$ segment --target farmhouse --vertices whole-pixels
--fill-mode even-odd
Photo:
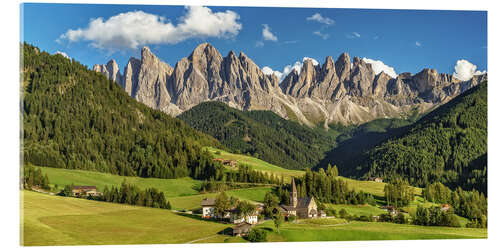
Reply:
[[[441,204],[441,211],[446,212],[450,209],[450,205],[448,204]]]
[[[243,217],[244,216],[241,216],[239,211],[236,208],[230,211],[230,222],[236,224],[242,223],[245,222],[249,224],[257,224],[258,220],[258,216],[259,212],[257,210],[255,211],[251,214]]]
[[[301,218],[314,218],[319,216],[317,209],[317,205],[313,197],[297,198],[297,191],[295,183],[294,178],[292,178],[292,191],[290,195],[290,205],[280,205],[280,209],[283,215],[287,217],[292,215]]]
[[[237,161],[233,160],[228,160],[220,158],[214,158],[213,161],[216,161],[221,163],[226,166],[228,166],[235,167],[237,163]]]
[[[234,226],[233,231],[233,236],[241,236],[248,235],[253,225],[245,222],[244,223],[240,223]]]
[[[72,191],[73,196],[99,196],[103,194],[99,192],[98,193],[96,186],[73,186]]]
[[[204,198],[201,203],[202,210],[202,214],[203,218],[213,218],[215,215],[215,199],[211,198]]]
[[[379,207],[383,210],[390,213],[392,215],[398,214],[397,213],[397,209],[393,206],[387,205],[389,206],[385,206]]]
[[[382,183],[383,181],[383,179],[379,177],[378,177],[374,179],[375,182]]]

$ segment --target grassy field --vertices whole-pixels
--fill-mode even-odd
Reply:
[[[78,245],[83,244],[87,245],[100,244],[144,244],[173,243],[185,243],[202,238],[213,236],[229,226],[223,224],[201,220],[179,215],[163,209],[158,209],[92,201],[81,199],[54,196],[28,191],[22,192],[23,204],[22,214],[24,219],[22,244],[27,246],[44,245]]]
[[[373,215],[371,216],[378,215],[383,213],[387,213],[385,211],[377,207],[366,204],[364,205],[355,205],[335,204],[325,204],[326,206],[335,209],[336,213],[338,214],[341,209],[345,209],[350,215],[355,215],[360,216],[365,215],[363,216],[368,216]]]
[[[238,164],[245,164],[251,166],[255,170],[266,172],[270,174],[272,173],[279,176],[283,175],[285,180],[286,181],[290,181],[290,176],[302,176],[304,173],[304,171],[296,170],[292,170],[286,169],[276,165],[271,164],[267,162],[254,157],[240,154],[233,154],[225,151],[210,147],[205,147],[215,158],[220,158],[228,160],[234,160],[238,162]],[[231,166],[227,168],[232,169]],[[232,170],[236,170],[236,166],[235,168]]]
[[[45,167],[40,167],[43,173],[48,175],[51,184],[57,184],[61,190],[66,185],[74,184],[75,185],[92,185],[97,187],[101,191],[103,190],[105,185],[112,186],[110,185],[119,186],[124,179],[129,183],[137,186],[142,189],[150,188],[154,187],[161,191],[163,191],[166,197],[174,197],[198,194],[198,192],[195,188],[202,182],[188,177],[177,179],[167,179],[149,178],[131,177],[121,176],[97,172],[78,170],[73,170]]]
[[[244,238],[221,235],[222,230],[228,232],[230,225],[201,220],[198,216],[176,214],[167,210],[85,200],[81,199],[53,196],[29,191],[22,191],[23,208],[22,215],[23,235],[22,244],[27,246],[46,245],[66,245],[125,244],[197,243],[236,242],[247,242]],[[349,223],[342,219],[313,219],[311,220],[299,220],[293,223],[284,223],[280,229],[281,234],[277,234],[272,221],[267,221],[257,226],[269,231],[268,241],[337,241],[360,240],[391,240],[487,238],[487,229],[436,227],[429,227],[388,223],[353,222]]]
[[[190,210],[194,210],[200,208],[200,204],[203,198],[214,198],[218,193],[206,193],[208,194],[203,194],[187,196],[169,198],[170,203],[171,202],[173,209],[177,209],[179,210],[183,209]],[[266,193],[272,189],[269,187],[255,187],[257,188],[239,189],[225,191],[228,196],[233,196],[238,198],[241,200],[245,200],[257,202],[263,202],[264,197]]]
[[[280,229],[280,235],[277,234],[271,222],[266,222],[258,226],[267,229],[270,233],[268,240],[273,241],[337,241],[382,240],[401,240],[424,239],[456,239],[483,238],[487,238],[487,229],[481,229],[461,228],[439,227],[430,227],[410,225],[404,225],[389,223],[371,222],[352,222],[347,224],[334,221],[330,224],[318,223],[319,224],[309,223],[285,223]]]
[[[346,178],[344,177],[338,177],[340,178],[348,183],[349,187],[353,188],[357,191],[361,191],[372,194],[379,197],[383,197],[384,195],[384,188],[386,184],[386,183],[381,182],[369,181],[364,181]],[[414,187],[415,193],[417,195],[421,195],[422,189],[417,187]]]

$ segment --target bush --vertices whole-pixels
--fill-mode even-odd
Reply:
[[[287,218],[289,222],[291,222],[295,221],[296,217],[293,215],[289,215],[291,216],[287,216],[289,217]]]
[[[364,221],[369,222],[370,220],[370,218],[364,215],[360,215],[362,216],[359,216],[358,220],[360,221]]]
[[[400,224],[407,224],[408,222],[407,218],[405,217],[403,213],[399,213],[395,216],[394,221],[395,223]]]
[[[343,208],[339,211],[339,217],[342,218],[346,218],[348,215],[347,211]]]
[[[248,240],[252,242],[266,242],[267,240],[267,231],[263,229],[251,229],[251,230],[248,235]]]

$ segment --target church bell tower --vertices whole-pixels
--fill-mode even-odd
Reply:
[[[290,205],[294,207],[297,207],[298,203],[297,195],[297,191],[294,179],[292,176],[292,184],[291,182],[292,190],[290,196]]]

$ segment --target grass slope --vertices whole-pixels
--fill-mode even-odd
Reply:
[[[186,243],[198,239],[215,235],[228,225],[201,220],[179,215],[166,210],[92,201],[81,199],[53,196],[26,191],[22,193],[23,203],[23,235],[22,244],[26,246],[57,245],[84,245],[107,244],[149,244]]]
[[[305,171],[286,169],[278,166],[248,155],[238,154],[229,153],[229,152],[211,147],[205,147],[213,156],[215,158],[220,158],[228,160],[234,160],[238,162],[238,164],[243,164],[251,166],[255,170],[274,174],[280,177],[283,175],[286,181],[291,181],[290,177],[293,176],[297,177],[303,175]],[[232,169],[236,171],[236,168]]]
[[[43,174],[47,174],[51,184],[57,184],[59,188],[63,188],[66,185],[74,184],[75,185],[91,185],[96,186],[101,192],[107,184],[108,187],[121,185],[123,180],[130,184],[133,184],[142,189],[151,188],[153,187],[163,191],[166,197],[174,197],[199,194],[195,187],[201,184],[201,181],[195,180],[191,178],[187,177],[176,179],[167,179],[149,178],[131,177],[121,176],[97,172],[80,170],[73,170],[45,167],[40,167]]]
[[[271,220],[258,226],[272,232],[268,238],[271,241],[343,241],[376,240],[405,240],[428,239],[456,239],[487,238],[487,229],[481,229],[461,228],[439,227],[430,227],[410,225],[403,225],[391,223],[381,223],[359,222],[355,221],[348,224],[340,223],[337,220],[330,223],[285,223],[280,229],[280,236],[275,231]]]

